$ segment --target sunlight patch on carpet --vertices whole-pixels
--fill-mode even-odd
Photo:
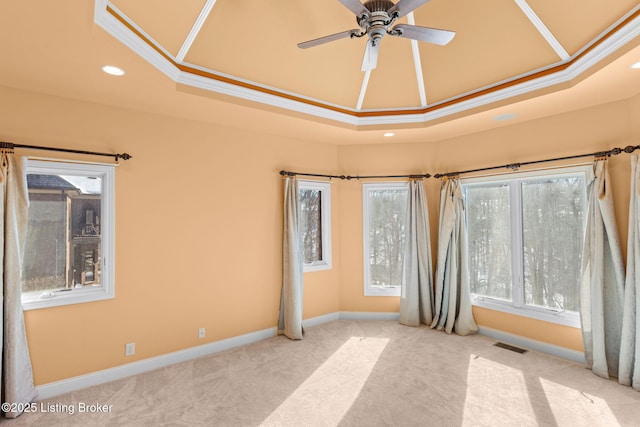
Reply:
[[[469,363],[467,379],[467,389],[463,417],[463,425],[513,425],[514,420],[520,421],[525,425],[530,425],[532,420],[537,420],[530,400],[527,385],[522,371],[472,354]]]
[[[467,386],[462,425],[591,425],[597,419],[597,425],[620,426],[605,400],[558,383],[530,374],[525,371],[472,354],[468,363]]]
[[[315,425],[322,426],[337,426],[357,398],[389,340],[385,338],[375,338],[351,337],[289,396],[284,402],[265,419],[261,426],[296,426],[311,422]]]
[[[590,425],[596,420],[599,425],[606,426],[619,426],[618,421],[605,400],[594,395],[577,390],[555,382],[540,378],[539,380],[549,402],[550,407],[559,425]]]

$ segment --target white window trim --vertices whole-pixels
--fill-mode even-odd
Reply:
[[[401,296],[401,286],[375,287],[370,285],[370,269],[368,257],[370,252],[369,235],[369,209],[368,205],[369,197],[369,192],[377,190],[408,190],[409,187],[408,182],[381,182],[377,183],[367,183],[363,184],[363,253],[364,279],[364,296],[390,296],[397,297]]]
[[[512,301],[507,301],[480,294],[470,293],[472,305],[493,310],[553,323],[577,328],[581,328],[580,313],[571,311],[547,309],[524,304],[523,279],[523,267],[521,257],[512,257],[517,259],[512,265],[512,273],[514,281],[512,285]],[[552,177],[554,176],[581,175],[587,187],[591,179],[593,171],[591,165],[583,165],[512,173],[507,176],[492,176],[465,178],[461,179],[461,185],[466,186],[471,186],[475,184],[486,184],[512,182],[534,178]],[[522,248],[522,236],[512,232],[512,248]],[[511,224],[522,222],[519,214],[520,206],[515,209],[511,208]],[[521,199],[515,197],[516,203],[521,204]],[[514,191],[513,186],[510,191]]]
[[[548,309],[530,306],[525,306],[517,307],[511,302],[472,293],[471,298],[472,305],[493,310],[515,315],[567,326],[577,328],[581,328],[580,314],[578,312],[566,311],[556,311]]]
[[[105,164],[70,162],[57,162],[26,159],[26,173],[97,176],[101,177],[102,181],[101,214],[102,218],[101,227],[102,255],[101,278],[102,286],[82,289],[73,289],[69,291],[39,292],[22,293],[22,300],[23,310],[29,310],[96,301],[115,298],[115,169],[117,165]]]
[[[332,268],[331,234],[332,234],[331,223],[331,183],[326,181],[298,180],[299,189],[320,190],[321,218],[320,217],[322,233],[322,260],[312,262],[303,264],[303,272],[310,272],[328,270]]]

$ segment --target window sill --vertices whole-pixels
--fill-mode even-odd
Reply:
[[[102,286],[90,289],[72,289],[68,291],[38,292],[22,293],[22,306],[24,311],[60,306],[111,299],[115,297],[113,290],[109,291]],[[43,296],[48,293],[50,296]]]
[[[480,296],[472,295],[471,298],[472,305],[488,309],[515,315],[571,327],[581,329],[581,322],[579,313],[575,312],[562,311],[558,312],[541,308],[527,306],[523,307],[515,307],[509,302],[499,300]]]
[[[318,271],[326,270],[330,270],[332,267],[331,263],[322,261],[318,261],[318,262],[311,263],[303,265],[303,273]]]
[[[364,296],[385,297],[401,297],[401,289],[398,285],[394,287],[365,287]]]

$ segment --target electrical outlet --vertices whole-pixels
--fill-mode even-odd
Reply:
[[[135,354],[135,343],[127,343],[125,346],[125,356],[131,356]]]
[[[200,339],[205,338],[205,328],[199,328],[198,333],[199,340]]]

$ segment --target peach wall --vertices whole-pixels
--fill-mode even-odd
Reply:
[[[543,119],[510,125],[493,130],[447,140],[410,144],[383,144],[340,146],[338,150],[340,173],[366,175],[440,173],[607,150],[614,147],[639,144],[636,119],[639,103],[636,99],[623,101]],[[362,199],[361,184],[357,182],[341,183],[341,235],[343,262],[340,274],[341,310],[398,312],[399,298],[363,297],[362,248]],[[480,325],[577,350],[583,349],[580,330],[508,315],[490,310],[476,310]],[[610,159],[610,171],[613,184],[619,230],[624,252],[626,243],[629,191],[629,156],[625,154]],[[432,243],[432,251],[435,256],[440,182],[434,178],[425,181],[429,205]],[[635,137],[631,130],[636,125]]]
[[[525,336],[531,339],[543,342],[581,352],[583,351],[583,344],[580,331],[575,328],[543,321],[491,310],[479,307],[473,307],[474,318],[479,325],[486,327],[503,331],[514,335]]]
[[[0,87],[0,139],[17,143],[114,152],[128,151],[134,159],[121,163],[116,172],[116,298],[111,300],[24,312],[36,384],[42,384],[276,326],[281,288],[282,180],[277,171],[287,169],[330,173],[338,167],[336,147],[92,104]],[[304,318],[339,311],[339,285],[337,269],[305,274]],[[136,342],[136,356],[124,357],[124,344]],[[51,153],[17,150],[18,154],[53,157]],[[334,265],[339,265],[339,247],[333,238]],[[198,339],[198,327],[206,327],[206,339]],[[339,217],[333,214],[333,227],[339,228]],[[332,202],[339,207],[337,193]],[[85,160],[105,161],[99,157]]]
[[[631,124],[632,130],[632,136],[636,142],[636,145],[640,144],[640,127],[640,96],[637,96],[630,99],[629,102],[630,107],[629,112],[629,119]]]
[[[323,173],[368,174],[434,173],[594,151],[637,143],[640,136],[640,97],[555,117],[518,124],[449,140],[407,144],[332,146],[121,109],[0,87],[0,139],[18,143],[117,152],[128,151],[135,157],[117,167],[116,222],[116,298],[112,300],[25,312],[25,320],[37,385],[43,384],[275,326],[277,317],[281,276],[282,185],[278,170],[285,169]],[[332,183],[333,270],[305,273],[304,319],[339,311],[398,312],[399,298],[363,297],[361,184],[357,180]],[[481,325],[575,349],[581,346],[579,330],[523,319],[515,321],[502,313],[475,309]],[[610,160],[621,239],[625,245],[628,202],[629,160],[626,154]],[[432,230],[437,230],[439,180],[426,180]],[[136,342],[136,356],[124,357],[124,343]],[[197,328],[206,327],[207,335],[204,340],[197,339]],[[55,156],[46,152],[17,152],[21,154]],[[437,237],[432,231],[432,246],[435,254]]]

